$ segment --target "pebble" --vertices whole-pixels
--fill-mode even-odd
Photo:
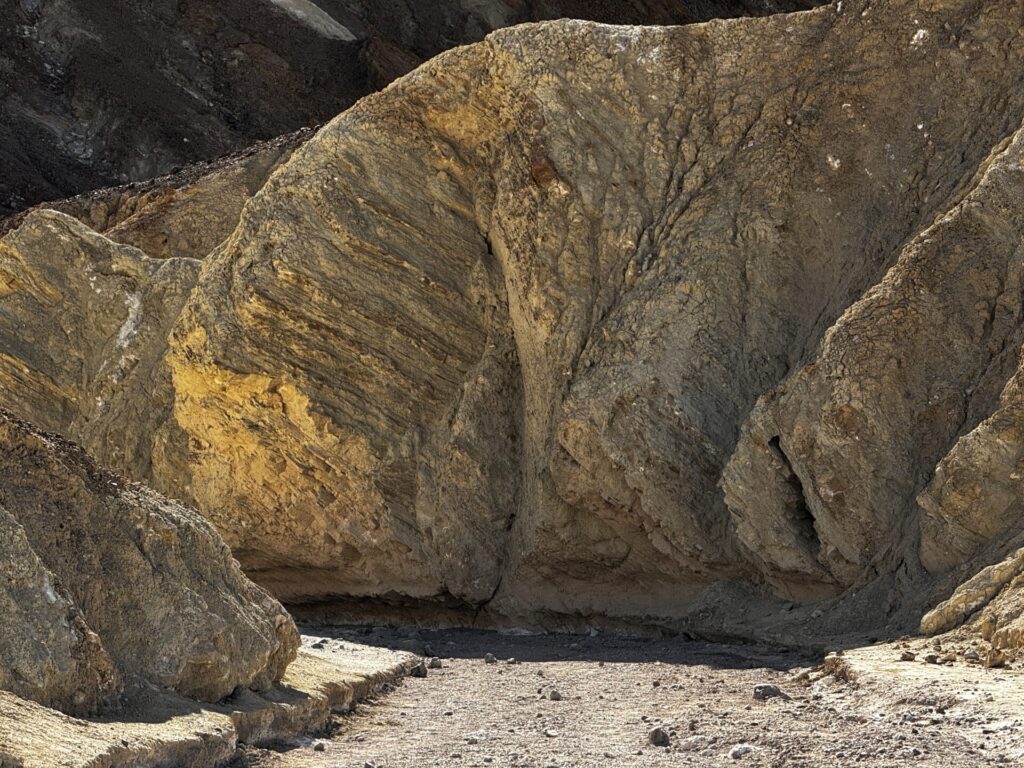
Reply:
[[[552,701],[561,701],[562,697],[561,693],[557,689],[553,689],[548,693],[548,698]]]
[[[441,659],[435,656],[430,659],[428,663],[428,668],[433,669],[439,669],[443,667]]]
[[[484,659],[485,663],[489,664],[493,664],[497,663],[496,657],[490,653],[486,653]]]
[[[929,664],[937,664],[939,659],[938,655],[935,653],[929,653],[924,656],[924,661]]]
[[[777,685],[767,683],[755,685],[753,692],[753,699],[762,701],[778,697],[789,698]]]
[[[326,743],[322,742],[316,742],[313,747],[313,751],[322,752],[326,751]]]
[[[709,745],[709,740],[706,736],[698,735],[684,739],[679,745],[679,749],[683,751],[700,751]]]
[[[670,745],[671,739],[669,732],[664,728],[659,726],[652,729],[648,735],[648,740],[653,746],[666,747]]]
[[[728,753],[728,757],[732,759],[737,759],[756,750],[751,744],[741,743],[733,746]]]
[[[419,661],[409,672],[409,676],[416,678],[426,678],[428,673],[427,670],[427,665],[423,661]]]
[[[1008,660],[1008,658],[1005,653],[997,649],[993,649],[988,652],[983,665],[988,668],[997,668],[1005,666]]]
[[[900,657],[900,661],[909,662],[913,662],[916,658],[916,654],[909,650],[904,650]]]
[[[557,730],[550,728],[544,730],[544,735],[549,738],[554,738],[559,735]]]

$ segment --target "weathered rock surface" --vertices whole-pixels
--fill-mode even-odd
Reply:
[[[115,244],[67,215],[44,210],[32,212],[0,245],[0,378],[6,391],[2,404],[42,429],[75,436],[103,464],[134,478],[145,478],[158,487],[182,449],[161,427],[168,422],[172,405],[169,370],[162,359],[167,336],[198,277],[198,261],[185,258],[151,259],[134,247]]]
[[[297,651],[299,640],[294,624],[278,603],[244,576],[216,531],[193,511],[98,468],[77,446],[36,432],[6,413],[0,413],[0,509],[0,538],[5,552],[4,625],[0,633],[3,661],[0,686],[49,706],[79,713],[93,710],[126,685],[154,684],[196,699],[218,700],[241,686],[262,689],[279,679]]]
[[[445,55],[397,87],[350,110],[301,149],[249,205],[238,230],[208,261],[172,344],[176,421],[194,440],[190,486],[251,570],[289,599],[324,596],[326,584],[346,583],[345,593],[445,594],[478,604],[499,589],[499,603],[565,611],[628,610],[672,612],[710,581],[740,575],[776,575],[767,550],[747,543],[744,505],[735,484],[717,485],[756,398],[785,379],[850,304],[881,279],[906,243],[955,205],[990,150],[1020,125],[1024,105],[1012,96],[989,100],[994,78],[1005,95],[1023,72],[1005,63],[1004,45],[1019,54],[1017,7],[996,5],[979,14],[937,7],[927,16],[894,4],[682,29],[618,29],[572,24],[517,29],[492,37],[486,45]],[[860,577],[855,568],[830,570],[812,555],[792,590],[801,596],[838,592]],[[874,556],[867,532],[886,540],[897,524],[865,516],[839,535],[864,563]],[[755,497],[772,486],[766,481],[744,485]],[[291,569],[322,574],[291,583]],[[434,532],[459,531],[438,547]],[[771,458],[772,432],[760,444]],[[826,88],[820,61],[831,61]],[[795,61],[787,51],[814,50]]]
[[[200,0],[113,4],[99,0],[23,0],[9,5],[0,32],[0,214],[98,187],[144,180],[197,160],[208,160],[253,143],[323,121],[437,53],[456,45],[477,41],[493,29],[525,21],[571,16],[621,23],[682,23],[720,16],[767,13],[811,7],[821,0],[701,0],[674,2],[589,3],[576,0],[396,2],[392,0]]]
[[[223,237],[233,214],[217,214],[217,234],[179,249],[139,235],[132,243],[159,251],[157,261],[54,213],[34,212],[0,244],[5,288],[0,303],[0,403],[75,438],[113,467],[194,504],[218,527],[249,574],[288,602],[360,597],[479,607],[515,615],[563,614],[682,617],[743,583],[765,588],[759,600],[811,600],[863,593],[860,627],[912,622],[972,574],[1007,556],[1020,529],[1017,351],[1023,342],[1020,303],[1024,10],[1011,0],[980,4],[854,0],[802,14],[667,28],[610,27],[574,21],[517,27],[443,55],[344,113],[299,148],[245,204],[235,229]],[[122,364],[117,332],[129,318],[124,295],[144,299],[128,382],[103,390],[104,376]],[[85,264],[120,265],[101,295],[86,291]],[[68,328],[44,307],[67,295]],[[49,388],[66,394],[56,409],[37,394]],[[1010,583],[991,594],[1013,603]],[[171,234],[186,216],[163,218]]]
[[[0,690],[12,691],[24,697],[67,712],[84,714],[101,709],[120,690],[121,682],[109,657],[73,602],[33,550],[21,525],[6,510],[0,509],[0,610],[4,619],[0,629]]]

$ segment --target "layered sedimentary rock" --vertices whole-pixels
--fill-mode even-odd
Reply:
[[[327,120],[365,94],[383,86],[435,54],[456,45],[477,41],[493,29],[525,21],[572,16],[619,23],[683,23],[721,16],[767,13],[810,7],[821,0],[704,0],[601,3],[555,0],[532,2],[443,0],[427,4],[392,0],[163,0],[138,4],[100,0],[22,0],[9,4],[0,31],[0,214],[103,186],[145,180],[191,162],[209,160],[259,141]]]
[[[119,470],[193,503],[218,527],[249,574],[287,601],[369,597],[483,607],[515,615],[553,613],[678,617],[692,611],[709,585],[741,581],[763,588],[762,599],[813,600],[844,595],[880,579],[896,590],[864,623],[913,620],[980,569],[1006,558],[1018,533],[1017,351],[1020,345],[1020,131],[1024,117],[1024,9],[1011,0],[981,4],[856,0],[800,14],[668,28],[612,27],[574,21],[516,27],[440,57],[346,112],[295,151],[243,208],[236,229],[198,263],[164,252],[159,262],[54,213],[34,212],[1,245],[0,401],[76,438]],[[144,413],[132,385],[109,390],[121,404],[102,414],[92,408],[105,371],[118,369],[121,299],[89,296],[84,268],[57,275],[73,253],[81,266],[116,259],[136,265],[103,290],[145,299],[133,373],[159,408]],[[44,302],[67,295],[79,335],[49,321]],[[32,394],[46,386],[70,393],[59,414]],[[1012,578],[993,593],[999,605],[1014,605]],[[51,228],[66,235],[67,245],[53,246]]]
[[[5,607],[0,643],[3,654],[0,687],[63,710],[81,715],[115,703],[117,694],[144,683],[169,688],[192,698],[219,700],[240,686],[262,689],[279,679],[297,652],[299,640],[294,624],[279,604],[242,574],[227,547],[209,524],[191,510],[98,468],[77,446],[37,432],[4,412],[0,414],[0,544],[4,553],[4,581],[0,601]]]
[[[173,402],[169,371],[163,359],[167,336],[198,277],[198,261],[186,258],[152,259],[132,246],[118,245],[68,216],[52,211],[33,211],[0,245],[0,375],[6,386],[3,403],[23,418],[44,429],[75,435],[102,463],[135,478],[145,478],[157,486],[183,448],[165,434]]]

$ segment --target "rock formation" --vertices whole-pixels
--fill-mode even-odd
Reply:
[[[119,693],[144,684],[170,688],[190,697],[216,701],[242,685],[262,690],[278,679],[297,652],[299,640],[294,624],[278,603],[246,578],[217,533],[193,511],[98,468],[77,446],[37,432],[8,414],[0,412],[0,549],[3,553],[3,582],[0,592],[5,621],[0,629],[0,688],[71,713],[86,714],[112,704]]]
[[[247,201],[226,239],[233,213],[216,213],[216,234],[169,247],[151,233],[174,230],[210,204],[199,195],[137,220],[130,242],[159,252],[156,259],[93,231],[59,212],[31,212],[0,244],[0,404],[74,439],[119,471],[197,506],[223,535],[250,576],[287,602],[363,597],[490,610],[520,617],[559,614],[678,618],[704,609],[715,590],[750,584],[762,602],[862,599],[859,627],[905,627],[945,597],[953,601],[926,628],[950,627],[993,599],[992,637],[1019,616],[1012,561],[955,594],[955,587],[1021,546],[1017,358],[1021,343],[1021,130],[1024,119],[1024,14],[1018,2],[850,0],[804,13],[682,27],[618,27],[559,21],[502,30],[482,43],[446,53],[339,116],[293,153]]]
[[[0,26],[0,181],[0,214],[98,187],[145,180],[190,162],[208,160],[256,142],[327,120],[358,99],[449,47],[479,40],[492,29],[525,21],[572,15],[619,23],[682,23],[726,15],[752,14],[810,7],[821,0],[695,0],[684,2],[589,3],[577,0],[394,2],[390,0],[160,0],[139,4],[78,0],[22,0],[11,3]]]

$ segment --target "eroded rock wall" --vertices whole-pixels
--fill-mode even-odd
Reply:
[[[75,437],[118,469],[195,504],[219,529],[251,576],[289,602],[361,597],[492,609],[515,617],[551,614],[683,617],[744,582],[761,601],[810,601],[891,592],[857,616],[861,625],[908,624],[978,570],[1007,556],[1018,533],[1017,354],[1019,344],[1020,137],[1024,111],[1024,10],[1011,1],[978,4],[859,0],[795,15],[658,29],[561,22],[513,28],[443,55],[344,113],[296,150],[244,205],[236,228],[200,260],[146,257],[54,213],[36,212],[3,240],[6,377],[0,401]],[[147,300],[135,369],[150,401],[129,386],[114,388],[124,403],[106,416],[90,410],[95,384],[117,357],[118,300],[92,298],[81,277],[52,264],[51,231],[66,233],[68,259],[129,261],[134,288]],[[44,318],[43,298],[68,295],[75,327],[94,325],[86,340]],[[50,385],[74,394],[58,414],[31,398]],[[17,327],[21,316],[36,318],[32,332]],[[137,446],[131,457],[107,446]]]
[[[213,159],[257,142],[328,120],[362,96],[383,87],[437,53],[457,45],[479,41],[491,30],[526,21],[574,16],[616,23],[686,23],[715,17],[797,10],[819,4],[822,0],[705,0],[590,3],[567,0],[528,2],[437,0],[431,3],[385,0],[160,0],[138,4],[100,0],[23,0],[11,3],[0,25],[0,164],[0,215],[95,188],[149,179],[190,163]]]

